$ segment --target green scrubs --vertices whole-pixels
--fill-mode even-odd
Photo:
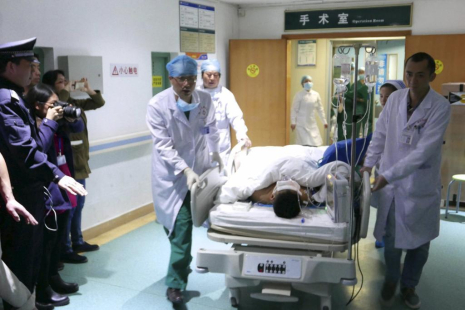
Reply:
[[[190,191],[188,191],[176,219],[173,230],[169,238],[171,248],[171,252],[167,275],[165,281],[165,283],[168,287],[178,289],[185,290],[188,280],[188,275],[190,271],[189,267],[192,260],[191,252],[192,244],[192,233],[193,225],[192,221],[190,200],[191,198]],[[168,229],[164,228],[167,235],[169,234]]]
[[[360,117],[364,116],[362,120],[358,120],[356,127],[356,138],[358,138],[361,132],[362,128],[364,128],[366,123],[368,122],[368,134],[372,132],[372,110],[370,110],[370,115],[365,115],[368,108],[368,87],[364,84],[359,81],[357,83],[357,97],[356,114],[360,116]],[[353,102],[354,88],[352,83],[345,95],[345,108],[347,116],[346,123],[346,135],[347,139],[351,139],[352,135],[352,124],[353,106]],[[345,140],[343,133],[342,124],[344,117],[344,113],[338,113],[337,117],[338,127],[338,141]]]

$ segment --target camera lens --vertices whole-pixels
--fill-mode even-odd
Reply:
[[[65,117],[76,118],[80,117],[81,113],[81,109],[76,107],[71,106],[67,106],[63,108],[63,114]]]

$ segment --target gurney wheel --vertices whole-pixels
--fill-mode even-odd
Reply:
[[[236,297],[231,297],[230,300],[231,306],[235,308],[238,308],[239,304],[237,300],[236,301]]]

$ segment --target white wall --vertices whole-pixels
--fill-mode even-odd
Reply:
[[[315,9],[368,6],[373,5],[379,6],[391,4],[414,3],[413,8],[413,24],[411,28],[394,28],[394,30],[412,30],[412,35],[439,34],[448,34],[465,33],[465,19],[462,14],[465,9],[465,1],[461,0],[401,0],[397,1],[363,1],[344,4],[339,3],[329,4],[320,4],[293,6],[275,6],[251,8],[245,8],[246,16],[239,18],[239,34],[241,39],[279,39],[284,32],[284,10]],[[342,32],[345,30],[338,29],[327,32]],[[367,29],[350,30],[356,32],[363,31],[367,31]],[[303,32],[286,32],[286,34],[297,34]],[[309,31],[304,33],[318,32],[322,31]],[[393,27],[384,30],[392,31]]]
[[[105,107],[88,113],[88,127],[91,142],[98,139],[109,138],[131,133],[147,131],[145,122],[146,106],[152,95],[151,80],[151,52],[179,52],[179,0],[98,0],[61,1],[51,0],[34,1],[18,0],[13,1],[1,0],[0,19],[0,43],[33,37],[37,37],[37,46],[54,48],[55,57],[65,55],[103,56],[103,75]],[[151,202],[150,158],[151,148],[148,144],[131,149],[127,149],[98,155],[91,158],[90,163],[93,172],[88,182],[88,193],[83,221],[83,228],[88,228]],[[221,63],[226,64],[228,58],[229,40],[238,37],[237,7],[212,1],[194,0],[192,2],[216,7],[216,55]],[[110,63],[134,63],[139,65],[139,78],[110,78]],[[227,83],[227,66],[223,65],[222,82]]]

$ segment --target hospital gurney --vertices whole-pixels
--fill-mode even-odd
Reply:
[[[240,288],[261,286],[261,292],[250,294],[253,298],[270,301],[283,302],[298,302],[298,297],[292,296],[292,289],[320,296],[320,309],[331,309],[331,287],[335,284],[341,284],[351,286],[357,284],[355,260],[350,259],[333,257],[335,252],[342,252],[348,249],[350,236],[342,242],[334,242],[330,240],[299,240],[299,238],[279,238],[265,234],[246,234],[242,232],[213,225],[207,232],[209,239],[214,241],[233,244],[229,250],[210,250],[201,248],[197,253],[197,272],[202,273],[212,272],[225,274],[226,285],[230,291],[230,301],[232,306],[237,307],[241,301]],[[214,206],[215,197],[219,188],[226,180],[220,176],[218,168],[212,168],[202,175],[199,183],[194,185],[191,191],[191,203],[193,224],[197,227],[201,226],[208,217],[210,211]],[[356,236],[354,243],[358,242],[360,238],[365,238],[367,234],[369,216],[371,192],[368,173],[363,175],[363,186],[359,216],[359,226],[352,228],[352,236]],[[234,162],[227,168],[233,170]]]

